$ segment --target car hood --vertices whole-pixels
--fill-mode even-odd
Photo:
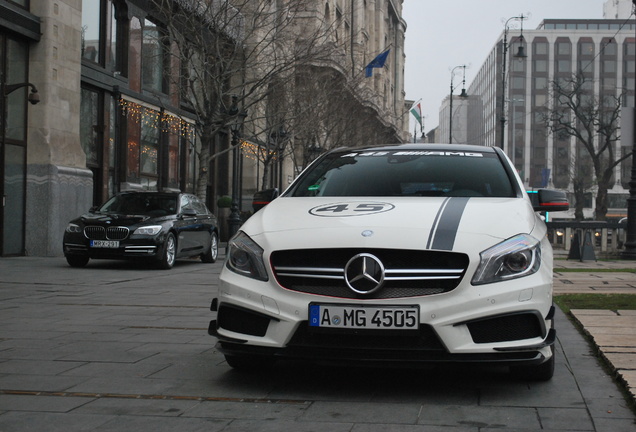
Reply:
[[[109,214],[93,213],[88,213],[81,216],[78,220],[85,224],[95,224],[99,225],[103,224],[114,225],[132,225],[157,219],[150,216],[144,215]]]
[[[266,250],[305,248],[359,247],[372,248],[431,249],[464,252],[485,249],[503,240],[521,233],[531,234],[537,225],[538,216],[533,210],[529,201],[522,198],[455,198],[441,197],[355,198],[343,197],[297,198],[279,197],[248,220],[241,229]],[[534,235],[539,238],[545,234],[545,226],[541,224],[544,228]]]

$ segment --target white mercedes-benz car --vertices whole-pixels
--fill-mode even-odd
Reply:
[[[523,378],[550,380],[554,369],[554,308],[552,300],[552,251],[541,212],[568,210],[565,192],[538,189],[531,200],[509,159],[499,148],[461,145],[411,144],[368,148],[337,149],[321,156],[279,197],[253,215],[231,240],[212,310],[218,312],[209,329],[230,366],[238,368],[258,367],[280,358],[335,362],[414,364],[424,362],[503,362]]]

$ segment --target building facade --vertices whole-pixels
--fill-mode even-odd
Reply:
[[[196,115],[181,98],[182,83],[168,79],[169,71],[182,67],[168,54],[177,47],[168,40],[159,14],[153,12],[146,0],[0,0],[0,82],[2,89],[0,112],[0,191],[3,197],[0,219],[0,256],[54,256],[62,254],[61,241],[67,222],[118,191],[134,189],[177,189],[195,192],[199,166],[195,153],[200,140],[195,131]],[[334,22],[342,36],[350,34],[356,60],[349,64],[358,67],[388,45],[392,46],[392,61],[363,86],[366,96],[353,92],[368,108],[359,115],[372,125],[378,124],[388,138],[398,141],[406,134],[406,116],[399,115],[404,108],[403,71],[404,64],[403,43],[405,25],[401,18],[401,0],[312,0],[316,14],[314,20]],[[207,189],[207,205],[216,212],[216,198],[231,194],[231,157],[230,152],[218,155],[209,165],[210,176]],[[257,177],[262,165],[243,151],[241,155],[244,179],[241,183],[246,202],[257,185],[248,180]],[[296,174],[299,164],[289,158],[280,164],[277,176],[282,186]],[[217,150],[230,147],[230,130],[217,133]],[[181,5],[194,5],[199,0],[174,0]]]
[[[515,165],[528,189],[548,187],[573,191],[573,169],[586,157],[573,137],[550,133],[546,123],[546,115],[554,106],[552,91],[555,82],[564,82],[576,76],[584,76],[587,92],[596,100],[619,98],[623,107],[635,107],[635,94],[636,40],[635,35],[636,23],[633,19],[581,20],[546,19],[534,30],[511,29],[498,40],[468,88],[467,133],[466,143],[503,147]],[[615,168],[613,188],[609,192],[609,217],[618,217],[625,211],[631,165],[631,158]],[[593,217],[595,191],[593,186],[586,196],[585,217]],[[631,151],[631,143],[624,149],[618,141],[614,152],[619,156]],[[504,46],[504,36],[508,36],[508,43]],[[505,69],[502,63],[506,57]]]

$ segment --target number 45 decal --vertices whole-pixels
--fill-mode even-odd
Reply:
[[[326,217],[341,217],[360,216],[385,212],[392,210],[395,206],[393,204],[381,202],[354,202],[352,203],[335,203],[327,204],[315,207],[310,210],[309,213],[315,216]]]

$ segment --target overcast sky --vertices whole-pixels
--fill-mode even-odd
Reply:
[[[530,16],[524,23],[524,28],[535,29],[544,18],[562,18],[603,19],[603,0],[445,0],[441,1],[425,0],[404,0],[403,17],[407,23],[405,46],[406,61],[405,70],[405,84],[406,98],[415,101],[421,98],[426,132],[437,126],[441,102],[450,92],[451,69],[459,65],[466,64],[466,87],[472,81],[503,31],[507,19],[521,14]],[[455,95],[461,93],[461,73],[454,78]],[[518,33],[518,25],[511,21],[510,37]],[[411,132],[415,126],[411,115]]]

